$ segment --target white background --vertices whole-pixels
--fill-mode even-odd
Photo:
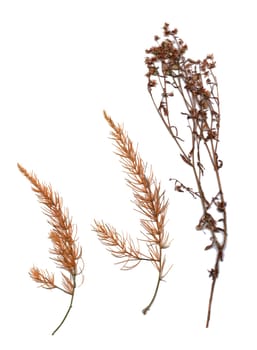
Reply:
[[[54,349],[75,347],[89,349],[220,349],[233,348],[256,349],[257,286],[256,281],[256,132],[256,12],[253,1],[171,1],[113,1],[104,0],[84,1],[9,1],[0,2],[0,143],[1,165],[0,183],[1,285],[1,349]],[[226,254],[216,289],[210,328],[206,331],[205,322],[210,284],[207,271],[212,265],[212,257],[203,249],[208,242],[204,234],[193,230],[200,215],[200,204],[188,195],[174,192],[169,177],[176,177],[193,186],[188,168],[180,161],[174,144],[158,118],[146,89],[145,49],[154,44],[153,35],[162,33],[162,26],[165,21],[179,29],[179,34],[189,46],[189,56],[197,59],[213,52],[217,63],[216,74],[218,78],[222,114],[220,156],[224,163],[221,173],[228,209],[229,237]],[[125,183],[118,159],[113,153],[112,141],[108,139],[110,130],[102,115],[103,108],[107,110],[115,122],[123,123],[131,138],[138,144],[142,158],[153,166],[154,171],[170,201],[168,229],[173,240],[168,253],[169,261],[175,265],[162,285],[155,303],[146,317],[141,312],[152,296],[157,276],[152,267],[143,264],[133,271],[122,272],[91,229],[94,218],[111,223],[121,231],[136,235],[139,230],[138,219],[131,202],[132,196]],[[49,227],[29,183],[17,170],[17,161],[29,171],[33,170],[42,181],[49,183],[59,192],[78,227],[79,240],[83,248],[85,264],[85,282],[77,291],[73,308],[64,325],[53,338],[50,334],[62,319],[70,298],[58,291],[49,291],[39,288],[27,275],[32,264],[55,271],[47,253],[50,246],[48,238]]]

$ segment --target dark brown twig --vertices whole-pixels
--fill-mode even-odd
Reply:
[[[186,191],[200,199],[202,208],[202,215],[196,228],[209,232],[211,244],[207,246],[205,250],[216,249],[216,258],[213,268],[209,271],[212,282],[209,300],[206,327],[209,327],[214,290],[219,273],[219,265],[223,260],[227,239],[227,229],[226,206],[220,176],[220,170],[223,164],[218,155],[218,149],[220,125],[220,112],[218,86],[217,80],[213,72],[215,64],[212,54],[201,60],[194,60],[185,56],[187,45],[177,35],[177,29],[170,31],[169,24],[165,23],[163,29],[164,36],[163,40],[155,36],[156,45],[146,50],[147,56],[145,62],[147,66],[148,91],[158,114],[166,128],[178,147],[181,159],[192,170],[197,186],[197,192],[175,180],[175,189],[180,192]],[[179,135],[180,129],[176,123],[176,116],[171,116],[170,107],[170,101],[177,91],[181,97],[186,109],[182,113],[189,134],[190,145],[187,150],[187,146]],[[203,178],[208,176],[212,177],[214,172],[215,180],[212,191],[216,194],[211,196]],[[158,95],[154,95],[154,88]],[[208,157],[209,162],[205,161]]]

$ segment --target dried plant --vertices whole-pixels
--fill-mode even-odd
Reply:
[[[208,55],[202,60],[193,60],[186,57],[187,45],[177,35],[177,29],[171,30],[166,22],[163,27],[164,36],[162,40],[156,34],[155,39],[157,45],[146,50],[147,56],[145,62],[148,70],[146,75],[148,79],[148,91],[158,114],[166,128],[178,147],[181,158],[192,171],[197,187],[197,192],[175,179],[175,190],[181,192],[188,191],[193,197],[201,199],[202,215],[195,229],[209,233],[210,241],[205,250],[216,249],[216,257],[213,267],[208,271],[212,281],[207,314],[206,327],[209,326],[214,291],[220,268],[220,263],[223,259],[227,240],[227,225],[226,208],[220,175],[220,170],[223,164],[218,155],[218,148],[220,132],[220,106],[217,79],[213,72],[215,65],[213,55]],[[175,115],[171,113],[171,101],[176,92],[182,99],[185,109],[181,114],[185,124],[184,134],[189,136],[185,139],[182,138],[180,124],[177,120]]]
[[[122,125],[116,125],[110,117],[104,111],[104,116],[112,130],[111,134],[116,146],[117,151],[115,152],[120,158],[121,163],[127,175],[126,180],[127,184],[132,190],[136,207],[141,216],[140,222],[142,229],[142,238],[137,238],[136,243],[131,236],[118,233],[114,227],[106,223],[94,220],[93,231],[97,232],[98,237],[103,244],[106,245],[111,254],[121,260],[123,270],[129,270],[135,267],[142,261],[147,261],[151,262],[158,272],[158,277],[156,287],[152,299],[142,312],[146,314],[152,305],[156,297],[160,283],[165,277],[170,269],[166,269],[166,258],[163,250],[169,247],[169,239],[168,235],[165,231],[165,225],[168,202],[165,198],[165,193],[161,191],[160,185],[155,178],[151,169],[147,172],[147,164],[144,163],[129,137],[124,131]]]
[[[83,283],[83,278],[82,274],[84,265],[82,258],[82,248],[78,245],[76,237],[76,228],[72,222],[67,209],[63,208],[62,199],[57,192],[53,192],[51,185],[45,185],[39,181],[35,174],[27,172],[19,163],[18,167],[22,174],[29,180],[32,185],[32,189],[36,194],[43,207],[43,212],[48,218],[48,222],[52,228],[49,235],[53,245],[53,248],[49,250],[52,259],[61,270],[62,287],[58,286],[55,281],[55,275],[37,267],[32,267],[29,273],[30,277],[42,287],[48,289],[58,289],[65,293],[69,294],[71,297],[70,303],[67,311],[64,317],[58,326],[53,332],[52,335],[54,335],[62,325],[66,319],[72,307],[76,286],[77,288],[77,277],[81,275]]]

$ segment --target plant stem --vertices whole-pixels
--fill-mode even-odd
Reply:
[[[159,270],[158,279],[154,293],[152,298],[150,302],[142,311],[142,312],[145,316],[146,314],[150,309],[156,298],[160,284],[161,281],[163,277],[162,264],[162,248],[160,248],[159,257]]]
[[[218,277],[214,277],[212,282],[210,294],[208,306],[208,310],[206,324],[206,328],[210,327],[209,326],[209,324],[211,316],[211,311],[213,298],[215,286],[217,278]]]
[[[60,323],[57,327],[52,333],[53,336],[61,327],[65,321],[69,314],[71,310],[73,303],[75,291],[76,286],[75,281],[75,276],[73,276],[73,280],[74,286],[73,291],[71,295],[71,298],[69,306],[66,312],[64,317]]]
[[[154,294],[150,302],[142,311],[142,312],[145,316],[146,314],[150,309],[155,300],[155,299],[157,295],[161,280],[161,277],[159,273],[158,281],[155,289],[155,290]]]
[[[224,247],[218,251],[217,255],[214,269],[212,271],[212,281],[210,295],[209,297],[208,310],[206,324],[206,328],[210,327],[209,326],[211,316],[211,312],[213,299],[216,282],[217,279],[219,274],[219,262],[222,261],[222,258]]]

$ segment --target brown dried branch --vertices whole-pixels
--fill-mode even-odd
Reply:
[[[51,255],[51,259],[55,261],[56,265],[66,273],[61,272],[63,288],[55,284],[54,279],[54,274],[49,274],[47,270],[41,270],[34,266],[30,271],[30,276],[35,282],[40,283],[42,287],[49,289],[56,288],[66,293],[71,295],[71,299],[69,307],[62,321],[52,334],[54,334],[61,326],[70,312],[72,306],[76,285],[77,275],[82,274],[83,268],[82,251],[81,247],[77,244],[75,228],[70,217],[69,216],[68,209],[63,208],[62,199],[57,192],[53,192],[51,185],[45,185],[39,181],[35,174],[26,172],[28,171],[19,164],[17,164],[19,169],[24,176],[29,180],[32,185],[32,189],[36,194],[40,203],[43,205],[43,212],[48,218],[48,223],[53,227],[48,237],[51,239],[53,246],[49,251]]]
[[[192,169],[197,186],[197,193],[177,180],[175,181],[175,189],[181,192],[185,190],[195,197],[200,198],[203,212],[197,227],[198,230],[207,230],[210,235],[211,244],[206,248],[216,250],[216,258],[214,266],[211,270],[212,283],[208,307],[206,327],[209,326],[214,289],[219,273],[219,264],[223,259],[227,238],[226,204],[223,193],[219,171],[223,164],[218,155],[219,134],[220,126],[220,114],[218,85],[217,80],[213,72],[216,64],[212,55],[208,55],[202,60],[194,60],[185,56],[187,45],[177,35],[177,29],[171,30],[166,22],[163,27],[164,37],[161,41],[159,36],[155,36],[156,45],[146,50],[147,56],[145,62],[147,67],[148,91],[158,114],[179,149],[180,158]],[[186,129],[190,131],[189,139],[191,143],[188,150],[183,140],[179,137],[180,129],[170,111],[170,101],[175,95],[176,90],[181,97],[186,109],[181,114],[186,117]],[[213,184],[215,196],[209,194],[209,188],[205,187],[202,179],[205,174],[212,176],[213,171],[217,182]],[[209,158],[211,166],[203,164],[203,159]],[[210,213],[216,208],[215,219]]]
[[[142,216],[140,222],[143,229],[144,239],[139,240],[145,243],[147,248],[147,253],[143,252],[139,242],[135,243],[131,237],[119,234],[116,229],[109,225],[95,221],[95,225],[92,229],[97,232],[99,238],[103,244],[107,245],[108,249],[115,257],[122,258],[123,269],[130,269],[138,265],[142,260],[151,261],[158,271],[158,279],[156,288],[153,297],[148,305],[143,311],[144,315],[149,310],[154,301],[157,294],[160,282],[167,273],[165,256],[162,250],[169,246],[169,239],[167,233],[165,233],[165,221],[168,203],[160,187],[153,175],[152,168],[146,176],[147,165],[143,161],[137,151],[135,150],[132,142],[124,131],[122,126],[116,125],[110,117],[104,111],[104,116],[112,130],[111,134],[116,146],[116,153],[120,158],[121,163],[127,175],[126,179],[128,186],[132,189],[134,197],[134,202],[138,211]]]

